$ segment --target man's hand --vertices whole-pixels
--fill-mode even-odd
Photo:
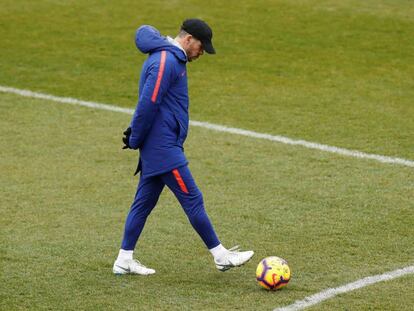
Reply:
[[[131,127],[129,127],[123,132],[124,136],[122,139],[122,140],[124,144],[123,148],[121,149],[132,149],[129,144],[129,140],[131,133]]]

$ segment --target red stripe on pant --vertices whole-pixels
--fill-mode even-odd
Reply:
[[[180,187],[180,188],[184,193],[188,194],[189,192],[178,170],[179,169],[174,169],[172,172],[177,182]]]

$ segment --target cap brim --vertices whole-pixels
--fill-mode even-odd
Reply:
[[[209,54],[216,54],[216,52],[211,42],[212,41],[204,41],[206,42],[202,42],[204,51],[208,53]]]

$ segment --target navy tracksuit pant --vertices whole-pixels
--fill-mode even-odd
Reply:
[[[134,250],[138,239],[144,227],[147,218],[155,206],[165,185],[173,192],[183,208],[192,226],[201,237],[208,249],[218,246],[220,243],[212,225],[205,211],[202,194],[198,188],[187,165],[161,175],[146,177],[141,176],[136,194],[130,210],[126,220],[124,235],[121,248],[125,250]]]

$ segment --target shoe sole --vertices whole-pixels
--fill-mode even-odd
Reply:
[[[113,273],[116,275],[121,275],[130,274],[130,270],[128,269],[126,269],[117,265],[116,266],[117,269],[115,271],[115,265],[113,268]]]
[[[113,269],[113,274],[117,275],[121,275],[132,274],[130,272],[126,272],[114,271]]]
[[[239,265],[235,266],[237,265],[225,266],[220,266],[225,268],[224,269],[220,269],[216,264],[216,268],[221,272],[225,272],[233,268],[241,267],[242,266],[249,262],[253,257],[254,256],[254,252],[251,257],[243,263]]]
[[[117,270],[113,269],[112,273],[118,276],[130,274],[133,275],[137,275],[148,276],[154,274],[155,274],[155,272],[153,273],[143,274],[130,272],[129,270]],[[123,269],[122,267],[121,269]]]

